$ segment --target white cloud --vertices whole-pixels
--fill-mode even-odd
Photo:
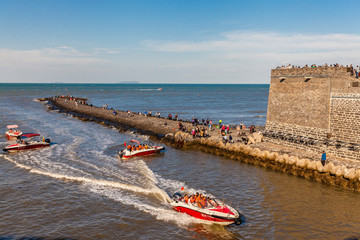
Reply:
[[[198,81],[209,79],[213,82],[244,83],[268,83],[270,78],[270,70],[275,67],[281,65],[293,64],[299,66],[303,66],[306,64],[330,64],[337,63],[346,65],[349,64],[359,64],[360,44],[360,35],[352,34],[286,34],[270,32],[249,32],[233,31],[219,34],[216,40],[196,41],[162,41],[146,40],[141,43],[147,49],[156,53],[169,54],[186,60],[182,62],[183,72],[196,76]],[[174,62],[172,67],[176,68],[178,62]],[[171,62],[164,64],[171,68]]]
[[[51,82],[52,80],[57,81],[86,81],[101,66],[108,64],[108,60],[95,57],[88,53],[80,51],[71,47],[64,46],[53,48],[47,48],[28,50],[0,49],[0,72],[2,73],[0,77],[0,82]]]
[[[274,65],[285,60],[294,61],[300,61],[317,62],[321,65],[323,59],[335,60],[340,56],[334,56],[334,54],[338,54],[349,57],[349,61],[360,53],[360,35],[350,34],[317,34],[313,35],[299,34],[284,34],[269,32],[227,32],[219,35],[219,39],[207,41],[179,41],[169,42],[148,40],[141,42],[145,47],[154,51],[180,53],[202,53],[207,52],[226,59],[236,59],[243,60],[257,58],[260,62],[262,58],[272,59]]]
[[[94,54],[116,54],[121,52],[117,49],[100,48],[94,48],[93,51]]]
[[[28,64],[39,64],[76,65],[82,65],[102,63],[106,62],[106,60],[93,57],[89,54],[82,52],[70,47],[62,46],[63,47],[51,48],[47,48],[31,50],[20,50],[4,49],[0,49],[0,67],[5,65]]]
[[[114,82],[125,81],[187,83],[268,83],[270,78],[270,70],[279,65],[292,64],[296,65],[333,63],[346,64],[358,64],[360,51],[360,35],[352,34],[286,34],[270,32],[245,32],[236,31],[220,33],[214,40],[198,41],[164,41],[148,40],[141,42],[141,46],[119,47],[113,49],[107,48],[93,48],[85,52],[68,46],[27,50],[0,49],[0,82],[9,81],[27,82],[31,81],[42,82],[57,81],[72,82]]]

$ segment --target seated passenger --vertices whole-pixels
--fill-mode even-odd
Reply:
[[[185,198],[183,198],[185,203],[188,203],[189,199],[188,195],[186,193],[184,197]]]
[[[202,201],[201,194],[198,194],[197,192],[196,199],[195,201],[198,206],[198,207],[202,208],[203,207],[201,203]]]
[[[194,195],[193,194],[190,198],[190,203],[193,203],[194,204],[196,200],[196,196]]]

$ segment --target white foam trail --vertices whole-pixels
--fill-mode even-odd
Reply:
[[[140,173],[144,176],[148,178],[151,182],[149,183],[152,183],[154,186],[157,182],[157,180],[155,176],[153,171],[149,169],[145,162],[142,160],[135,162],[137,166],[140,170]]]
[[[155,216],[157,220],[167,221],[172,221],[176,222],[180,226],[184,225],[188,225],[192,223],[202,223],[199,221],[195,218],[189,216],[185,214],[179,213],[165,206],[161,207],[161,206],[156,207],[145,203],[138,199],[133,196],[127,196],[123,194],[119,194],[109,189],[103,189],[93,186],[91,186],[89,190],[93,192],[107,197],[116,201],[120,202],[125,205],[129,205],[149,214]]]
[[[136,89],[134,90],[145,91],[157,91],[160,89]]]
[[[17,162],[13,160],[7,156],[3,155],[0,155],[0,156],[4,157],[7,160],[15,164],[16,166],[25,169],[30,171],[28,172],[35,173],[41,175],[52,177],[52,178],[68,180],[74,181],[82,183],[88,183],[97,185],[101,186],[105,186],[118,188],[134,192],[142,193],[147,194],[154,194],[154,189],[148,190],[137,186],[125,184],[117,182],[98,179],[82,177],[78,177],[61,174],[51,173],[52,172],[47,172],[33,168]]]

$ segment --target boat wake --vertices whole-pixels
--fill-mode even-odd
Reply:
[[[35,151],[29,151],[13,154],[1,154],[0,158],[9,161],[17,167],[26,170],[30,173],[45,176],[56,181],[61,181],[79,188],[90,195],[98,195],[113,200],[124,212],[118,213],[120,217],[126,217],[127,212],[137,208],[140,212],[159,220],[173,222],[180,226],[187,226],[192,223],[197,223],[198,220],[187,215],[174,211],[169,204],[171,200],[168,194],[176,192],[183,186],[190,192],[202,191],[188,188],[184,183],[165,178],[150,169],[146,163],[141,159],[123,162],[116,157],[117,149],[110,148],[123,142],[132,135],[119,135],[117,131],[97,125],[91,122],[83,123],[66,115],[54,116],[50,114],[45,118],[38,118],[36,113],[29,113],[26,119],[32,119],[27,125],[23,124],[24,129],[29,129],[36,132],[43,132],[60,143],[49,148]],[[140,214],[133,212],[135,216]]]
[[[173,191],[178,190],[183,183],[163,178],[149,169],[144,161],[140,160],[135,161],[129,164],[129,169],[133,172],[137,170],[138,176],[134,177],[135,176],[124,171],[115,173],[113,169],[108,169],[108,177],[112,175],[120,175],[124,174],[124,178],[119,178],[118,181],[99,178],[90,173],[92,171],[86,171],[69,166],[40,159],[32,155],[24,157],[20,160],[11,155],[3,154],[1,157],[14,164],[15,166],[29,171],[29,173],[41,175],[64,181],[76,182],[86,189],[91,193],[101,195],[125,205],[133,207],[153,216],[158,220],[165,221],[172,221],[181,226],[185,226],[192,223],[201,222],[185,214],[178,213],[170,208],[168,204],[171,200],[169,196],[160,186],[165,186],[168,190]],[[100,172],[106,171],[101,167],[87,163],[86,165],[89,169],[93,168]],[[139,178],[143,180],[142,186],[130,183],[134,182],[139,182]],[[193,188],[188,190],[195,191]]]
[[[156,89],[136,89],[134,90],[143,91],[161,91],[162,89],[163,88],[158,88]]]

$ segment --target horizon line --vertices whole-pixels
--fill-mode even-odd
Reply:
[[[197,85],[195,84],[202,85],[210,84],[215,85],[265,85],[265,84],[269,85],[271,83],[140,83],[142,82],[136,83],[130,83],[132,82],[127,83],[125,82],[113,83],[87,82],[72,83],[64,82],[53,83],[49,82],[40,83],[38,82],[0,82],[0,84],[127,84],[132,85],[145,84],[180,84]]]

